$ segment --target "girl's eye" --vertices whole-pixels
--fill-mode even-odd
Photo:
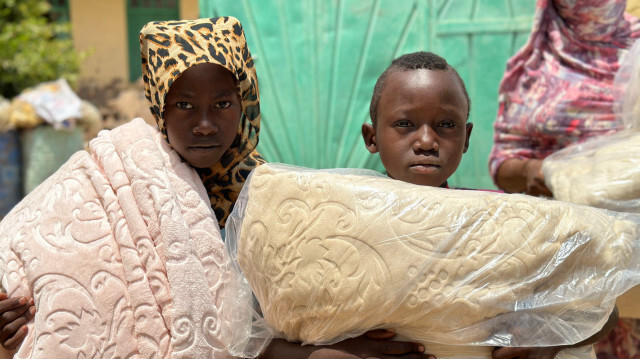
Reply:
[[[410,121],[404,120],[403,121],[399,121],[395,123],[395,126],[398,127],[411,127],[412,125]]]
[[[182,102],[177,102],[176,105],[179,109],[190,109],[194,107],[189,103],[180,101]]]
[[[231,106],[231,102],[229,101],[221,101],[216,104],[216,108],[223,109],[227,108]]]

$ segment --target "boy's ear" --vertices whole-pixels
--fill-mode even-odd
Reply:
[[[464,146],[463,153],[466,153],[468,149],[469,145],[469,141],[473,126],[473,123],[469,122],[466,125],[466,137]]]
[[[368,123],[362,125],[361,131],[363,139],[366,147],[369,152],[373,154],[378,152],[376,142],[376,138],[375,129],[373,125]]]

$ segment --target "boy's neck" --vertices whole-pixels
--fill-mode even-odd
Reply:
[[[449,189],[448,182],[449,181],[445,181],[444,183],[439,186],[439,188],[444,188]],[[385,171],[384,174],[388,177],[393,179],[393,177],[392,177],[388,174],[389,173]]]

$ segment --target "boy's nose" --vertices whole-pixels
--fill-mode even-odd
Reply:
[[[422,126],[417,130],[415,134],[415,138],[412,145],[414,152],[435,152],[439,151],[438,137],[436,132],[429,126]]]

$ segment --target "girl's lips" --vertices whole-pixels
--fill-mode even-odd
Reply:
[[[193,151],[208,151],[217,149],[220,146],[218,145],[200,145],[196,146],[190,146],[189,149]]]
[[[197,145],[189,146],[189,148],[209,148],[218,147],[221,145],[215,144],[200,144],[202,145]]]

